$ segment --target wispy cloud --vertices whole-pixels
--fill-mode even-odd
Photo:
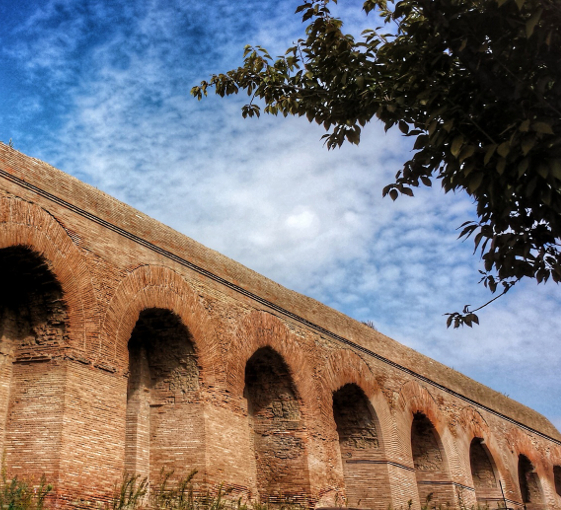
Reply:
[[[277,54],[299,37],[299,17],[291,15],[298,2],[217,2],[141,1],[121,5],[99,1],[80,3],[50,0],[37,6],[35,13],[8,30],[0,57],[15,70],[20,90],[10,91],[18,107],[0,106],[0,139],[14,138],[17,147],[87,181],[207,245],[296,290],[312,296],[360,320],[372,320],[381,331],[541,411],[559,425],[561,421],[561,391],[557,382],[561,352],[556,334],[560,328],[558,288],[525,284],[481,314],[482,326],[473,330],[447,331],[442,313],[460,309],[465,303],[482,304],[491,296],[476,283],[478,263],[470,242],[458,243],[456,227],[473,215],[473,205],[465,195],[444,195],[439,189],[417,191],[415,199],[400,198],[395,204],[380,194],[409,153],[408,140],[373,123],[365,129],[362,145],[328,152],[320,143],[321,129],[301,119],[268,118],[241,120],[239,109],[245,97],[222,99],[210,97],[199,104],[187,95],[190,87],[213,72],[238,66],[244,43],[261,44]],[[356,2],[338,6],[351,15],[348,29],[356,34],[369,23]]]

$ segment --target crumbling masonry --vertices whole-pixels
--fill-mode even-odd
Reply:
[[[56,487],[51,503],[60,507],[81,506],[104,499],[125,468],[154,480],[163,466],[181,473],[197,467],[199,484],[211,487],[221,483],[234,487],[234,493],[263,501],[293,500],[309,507],[332,507],[341,502],[364,509],[406,508],[410,498],[416,510],[431,492],[435,503],[470,506],[478,502],[495,507],[505,494],[509,508],[561,508],[561,434],[541,415],[313,300],[286,289],[44,163],[0,145],[0,264],[3,276],[1,291],[0,437],[8,476],[46,476]]]

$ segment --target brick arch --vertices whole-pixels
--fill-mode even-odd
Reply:
[[[457,495],[451,479],[451,468],[450,463],[453,451],[453,445],[449,442],[450,431],[440,412],[438,404],[428,390],[415,381],[410,381],[402,385],[398,399],[398,408],[404,413],[401,423],[409,429],[403,431],[409,439],[411,460],[414,466],[419,500],[422,506],[427,498],[431,493],[435,506],[451,504],[453,507],[457,502]]]
[[[191,334],[197,355],[202,383],[208,383],[213,377],[214,369],[217,365],[215,358],[218,354],[216,335],[207,311],[199,301],[196,293],[178,273],[164,266],[144,265],[135,269],[122,280],[104,315],[101,329],[102,337],[96,354],[102,358],[106,358],[126,368],[128,361],[128,342],[142,311],[151,308],[159,308],[168,310],[176,314]]]
[[[54,217],[38,206],[20,199],[4,198],[0,200],[0,248],[19,246],[26,247],[43,257],[47,262],[50,269],[62,287],[65,302],[67,306],[68,330],[71,346],[81,349],[87,349],[90,343],[94,342],[98,331],[96,318],[97,302],[91,275],[79,249],[74,243],[66,231]]]
[[[519,428],[512,428],[505,435],[506,442],[509,446],[510,451],[506,451],[505,460],[505,464],[511,462],[518,463],[518,458],[521,454],[527,457],[541,476],[546,476],[550,467],[548,460],[551,454],[538,446],[534,441],[532,437]],[[510,473],[516,473],[516,470],[509,469]]]
[[[328,425],[321,433],[327,438],[326,445],[328,449],[328,464],[337,465],[341,475],[338,485],[344,487],[347,504],[351,507],[361,504],[369,508],[388,508],[392,504],[390,492],[385,490],[390,484],[387,463],[387,438],[391,437],[393,430],[393,423],[390,410],[373,373],[364,360],[356,353],[348,349],[340,349],[330,354],[320,372],[321,385],[323,389],[321,411],[324,416],[322,422]]]
[[[503,466],[499,448],[488,424],[479,411],[471,406],[464,406],[459,413],[459,422],[465,433],[461,435],[461,440],[458,444],[459,451],[458,456],[467,459],[471,481],[470,485],[474,488],[477,504],[483,506],[501,497],[502,493],[499,484],[499,480],[504,485],[502,473],[507,471]]]
[[[464,437],[467,445],[469,446],[474,438],[479,438],[484,440],[485,445],[491,456],[497,470],[497,475],[502,475],[502,473],[507,471],[502,462],[501,448],[497,443],[487,422],[478,410],[470,406],[465,406],[460,412],[460,421],[464,429],[467,433]]]
[[[321,375],[326,388],[332,392],[337,390],[346,384],[353,383],[360,387],[369,398],[379,391],[379,387],[370,369],[364,360],[359,355],[352,351],[347,349],[343,350],[338,350],[330,354],[322,370]]]
[[[370,368],[358,354],[350,350],[345,349],[336,351],[330,354],[325,363],[320,370],[319,376],[321,381],[321,386],[324,390],[321,395],[320,413],[329,423],[333,421],[332,398],[333,393],[347,384],[355,384],[363,391],[370,402],[376,414],[381,429],[381,433],[384,437],[391,432],[392,422],[387,403],[381,392],[380,387]]]
[[[518,452],[518,457],[517,468],[520,494],[522,503],[530,510],[545,509],[546,495],[543,484],[544,474],[537,463],[538,460],[543,462],[542,458],[537,459],[533,459],[524,452]],[[534,450],[530,450],[530,452],[534,454]]]
[[[489,442],[491,433],[489,426],[481,414],[477,410],[470,406],[464,406],[460,412],[460,422],[462,426],[468,433],[468,438],[470,441],[475,437],[482,438]]]
[[[287,366],[296,389],[298,399],[301,401],[303,414],[310,416],[316,412],[318,393],[313,381],[313,370],[304,347],[298,344],[293,335],[281,320],[272,314],[260,311],[254,311],[249,314],[241,321],[229,346],[226,361],[226,385],[234,398],[242,401],[245,384],[245,368],[248,361],[257,350],[263,347],[270,347],[279,354]]]
[[[428,390],[415,381],[409,381],[401,387],[398,399],[398,408],[409,417],[408,425],[411,426],[413,419],[413,415],[418,412],[424,414],[432,423],[441,437],[446,429],[446,425],[443,421],[439,407],[434,398]]]

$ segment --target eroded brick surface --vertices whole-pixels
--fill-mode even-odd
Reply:
[[[477,501],[495,507],[502,497],[499,481],[510,508],[561,508],[561,436],[541,415],[427,358],[313,300],[290,291],[49,166],[0,144],[0,266],[4,274],[0,295],[0,430],[6,474],[38,478],[44,472],[55,487],[49,506],[91,508],[106,501],[124,469],[138,472],[155,483],[162,468],[181,474],[198,468],[197,485],[202,489],[223,484],[233,488],[232,496],[275,501],[286,497],[310,507],[332,507],[345,501],[349,506],[367,509],[407,508],[409,499],[416,510],[430,493],[435,503],[473,506]]]

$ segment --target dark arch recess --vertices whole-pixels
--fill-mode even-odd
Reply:
[[[146,476],[153,480],[157,478],[162,468],[182,472],[186,466],[198,469],[204,447],[204,435],[203,410],[199,395],[199,373],[196,354],[190,333],[177,315],[166,309],[151,308],[142,311],[131,335],[129,343],[129,377],[127,395],[127,414],[125,456],[125,467],[128,471]],[[169,430],[178,430],[182,433],[170,436]]]
[[[50,269],[46,260],[40,255],[23,245],[0,249],[0,265],[3,269],[2,288],[0,295],[0,326],[3,336],[15,342],[14,347],[39,347],[58,346],[66,343],[67,315],[67,308],[63,298],[62,287]]]
[[[555,491],[557,495],[561,497],[561,466],[553,466],[553,480],[555,484]]]
[[[44,382],[49,380],[47,376],[60,369],[55,363],[28,364],[13,362],[18,358],[23,359],[33,357],[47,361],[61,352],[61,347],[68,345],[68,312],[62,288],[46,258],[27,246],[17,245],[0,249],[0,266],[2,270],[2,281],[0,287],[0,347],[2,361],[0,369],[0,436],[2,440],[3,464],[10,474],[45,472],[50,479],[56,479],[56,460],[59,456],[62,411],[60,394]],[[31,455],[21,455],[25,451],[34,453]],[[34,409],[41,409],[39,416]],[[63,377],[59,370],[58,377]]]
[[[555,492],[556,490],[557,495],[561,497],[561,466],[554,466],[553,470],[554,476]]]
[[[343,386],[333,393],[333,413],[338,435],[347,498],[346,502],[349,507],[361,507],[371,509],[386,509],[391,502],[385,498],[387,492],[385,488],[389,485],[389,481],[376,414],[364,392],[358,385],[352,383]]]
[[[288,367],[280,354],[269,347],[264,347],[257,350],[247,362],[245,370],[245,384],[244,395],[248,402],[248,416],[250,428],[250,444],[254,450],[257,488],[261,502],[279,503],[288,501],[307,505],[309,496],[309,479],[305,435],[305,428],[301,413],[298,394]]]
[[[434,426],[427,416],[420,412],[416,412],[413,417],[411,432],[411,446],[419,496],[422,506],[430,498],[430,506],[447,505],[454,504],[455,496],[446,465],[444,450],[439,436]]]
[[[493,459],[483,439],[475,437],[471,442],[469,454],[470,456],[470,463],[472,478],[478,504],[492,506],[501,496],[496,467]]]
[[[531,461],[524,455],[520,453],[519,458],[518,469],[519,483],[522,500],[528,510],[536,510],[544,508],[543,494],[541,484],[538,476]]]

